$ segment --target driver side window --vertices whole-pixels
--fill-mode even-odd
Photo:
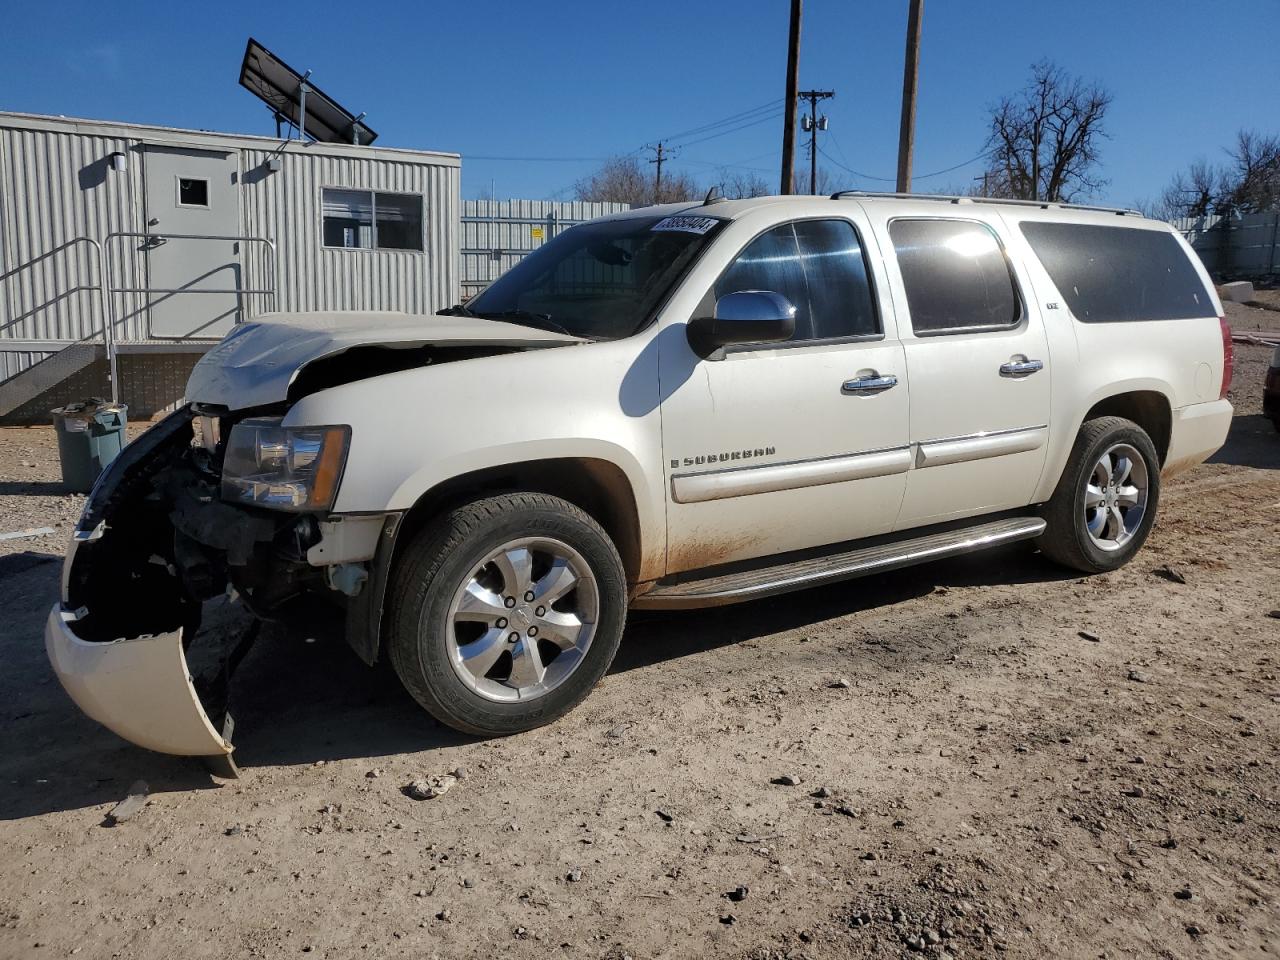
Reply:
[[[874,336],[881,335],[882,329],[874,307],[865,259],[859,236],[851,222],[833,219],[796,221],[774,227],[752,240],[720,277],[714,288],[715,298],[743,290],[769,290],[783,295],[796,307],[796,328],[790,343]]]

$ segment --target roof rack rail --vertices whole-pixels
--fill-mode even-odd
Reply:
[[[929,200],[956,204],[967,203],[982,203],[1034,207],[1042,209],[1065,209],[1091,211],[1143,217],[1142,213],[1136,209],[1055,201],[934,194],[868,191],[864,190],[844,190],[832,194],[830,199],[840,199],[846,197]]]

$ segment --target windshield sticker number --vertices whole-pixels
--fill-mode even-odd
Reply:
[[[685,232],[702,235],[712,229],[719,221],[715,218],[691,216],[670,216],[653,225],[651,232],[666,231]]]

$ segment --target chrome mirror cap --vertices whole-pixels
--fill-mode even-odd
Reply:
[[[687,326],[687,336],[691,347],[698,356],[707,359],[722,359],[725,346],[780,342],[791,338],[795,330],[796,307],[785,297],[773,291],[749,290],[730,293],[718,299],[712,316],[693,318]]]
[[[785,297],[773,291],[761,290],[748,290],[730,293],[718,299],[715,306],[714,315],[715,320],[732,323],[773,322],[790,322],[793,326],[797,308]]]

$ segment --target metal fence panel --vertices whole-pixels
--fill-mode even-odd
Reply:
[[[461,285],[464,298],[473,296],[531,252],[572,225],[630,209],[630,204],[609,202],[513,200],[470,200],[463,203],[461,227]]]
[[[1184,235],[1200,257],[1211,274],[1222,277],[1261,278],[1280,274],[1280,211],[1265,211],[1238,217],[1215,215],[1193,218],[1181,218],[1171,221],[1172,225]]]

